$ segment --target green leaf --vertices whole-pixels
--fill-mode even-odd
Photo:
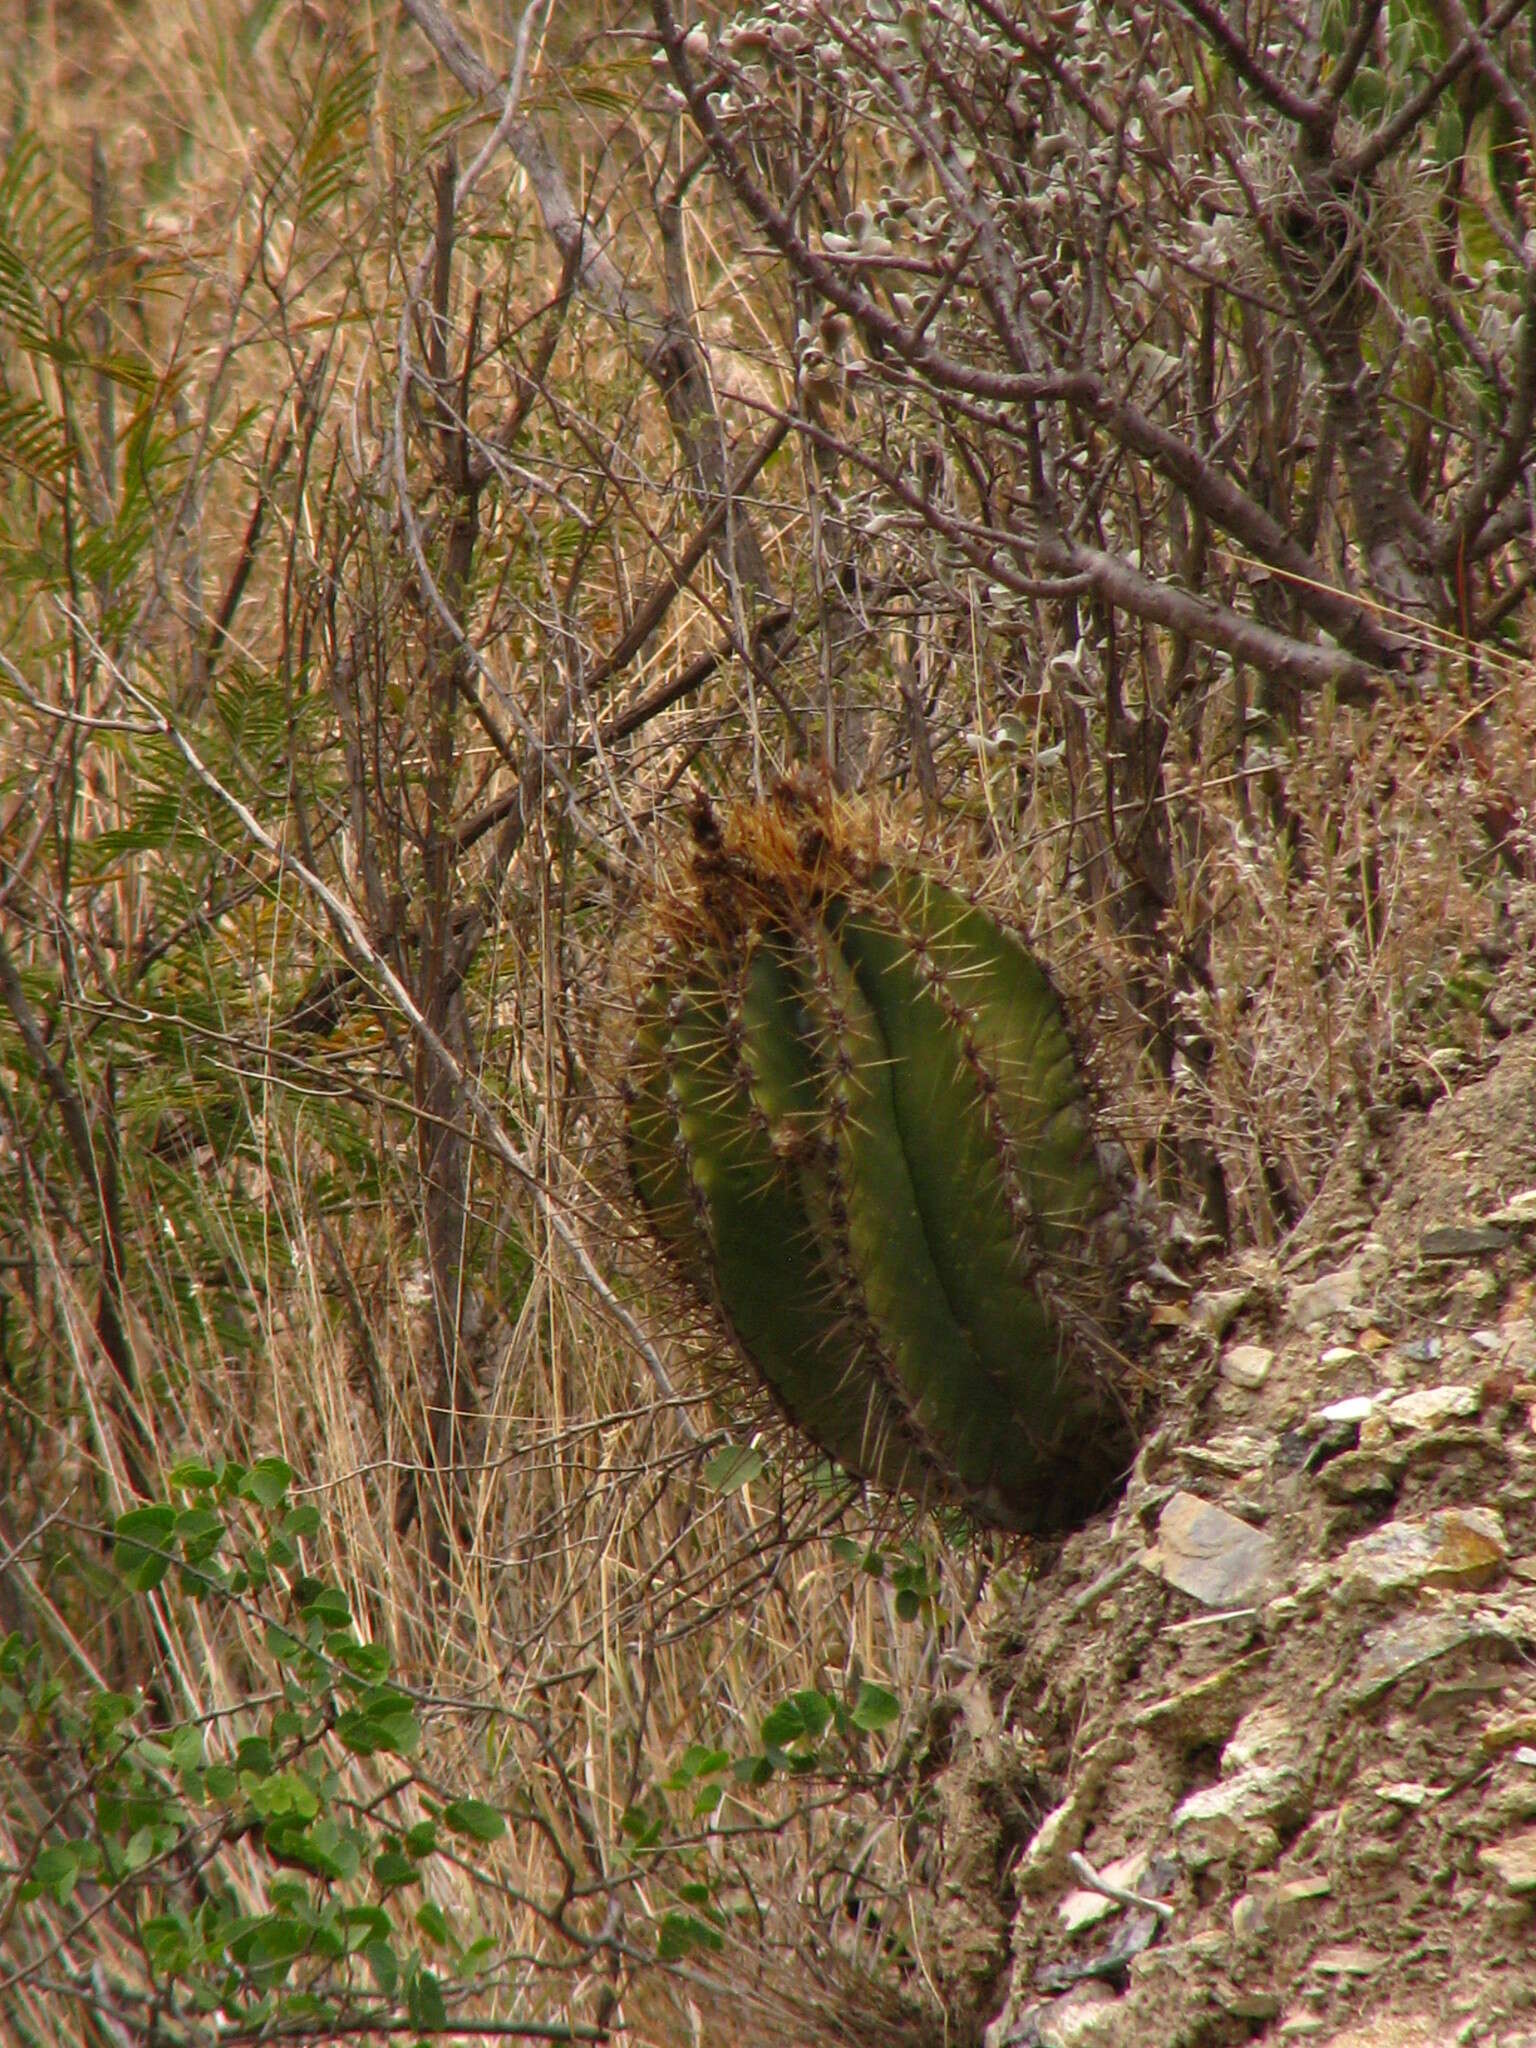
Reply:
[[[449,2020],[439,1981],[434,1971],[422,1969],[412,1975],[407,1984],[407,2010],[412,2024],[434,2032],[444,2031]]]
[[[367,1944],[363,1952],[370,1971],[378,1988],[386,1997],[394,1998],[399,1979],[398,1963],[393,1950],[385,1940],[379,1940]]]
[[[758,1478],[764,1470],[766,1462],[761,1452],[754,1447],[727,1446],[712,1456],[704,1468],[705,1483],[724,1494],[734,1493]]]
[[[661,1839],[663,1824],[662,1817],[647,1812],[643,1807],[631,1806],[620,1817],[620,1829],[635,1848],[643,1850],[655,1847]]]
[[[245,1473],[239,1488],[241,1495],[269,1509],[277,1506],[283,1499],[292,1481],[293,1475],[291,1468],[281,1458],[267,1457],[259,1460]]]
[[[75,1844],[63,1844],[44,1849],[34,1860],[30,1881],[23,1889],[23,1896],[30,1898],[48,1891],[59,1905],[66,1905],[73,1892],[80,1873],[80,1857]]]
[[[470,1798],[452,1801],[443,1811],[443,1819],[454,1832],[486,1844],[499,1840],[506,1831],[506,1818],[497,1808],[477,1799]]]
[[[313,1580],[304,1582],[302,1590],[296,1589],[299,1603],[306,1620],[318,1620],[324,1627],[338,1629],[350,1626],[352,1618],[350,1605],[343,1591],[333,1584]]]
[[[212,1488],[216,1482],[216,1476],[212,1468],[196,1460],[185,1460],[174,1465],[168,1475],[167,1484],[171,1487],[187,1491],[204,1491]]]
[[[114,1561],[132,1588],[140,1592],[150,1592],[162,1582],[173,1561],[170,1546],[177,1517],[174,1509],[164,1504],[153,1504],[130,1510],[118,1518],[114,1525]]]
[[[224,1539],[227,1532],[223,1517],[203,1507],[190,1507],[177,1516],[175,1526],[176,1536],[186,1562],[195,1565],[204,1562],[212,1556]]]
[[[342,1713],[336,1722],[336,1733],[345,1746],[355,1754],[365,1756],[382,1752],[408,1754],[419,1746],[421,1735],[419,1723],[409,1699],[389,1689],[381,1688],[366,1697],[359,1705]]]
[[[772,1710],[762,1725],[761,1738],[766,1748],[787,1748],[795,1742],[818,1742],[832,1719],[832,1702],[817,1689],[803,1689],[791,1695]]]
[[[426,1901],[416,1910],[415,1924],[424,1937],[440,1946],[450,1945],[452,1938],[447,1919],[441,1908],[431,1901]]]
[[[851,1716],[854,1725],[865,1732],[877,1732],[893,1725],[900,1719],[901,1707],[896,1695],[885,1688],[862,1680]]]
[[[716,1775],[729,1767],[731,1760],[726,1751],[697,1744],[690,1744],[665,1783],[668,1790],[682,1790],[699,1779]]]
[[[718,1952],[725,1945],[720,1931],[693,1913],[667,1913],[662,1920],[658,1933],[658,1955],[662,1961],[675,1961],[697,1952]]]

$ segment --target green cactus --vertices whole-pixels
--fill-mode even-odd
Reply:
[[[664,937],[642,998],[626,1076],[626,1147],[632,1186],[652,1230],[687,1285],[722,1316],[739,1353],[786,1417],[847,1470],[895,1493],[960,1504],[978,1519],[1037,1534],[1070,1526],[1104,1502],[1134,1451],[1125,1360],[1116,1347],[1120,1277],[1106,1250],[1116,1200],[1061,1003],[1044,971],[1013,933],[944,882],[880,856],[870,816],[818,787],[794,783],[720,827],[706,807],[695,819],[695,854],[660,909]]]

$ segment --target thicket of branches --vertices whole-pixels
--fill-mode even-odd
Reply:
[[[400,11],[200,8],[29,16],[0,113],[0,1285],[0,2004],[49,2039],[291,2035],[456,2023],[675,2040],[684,2025],[891,2039],[960,1998],[967,1904],[943,1895],[944,1688],[995,1560],[947,1532],[901,1524],[711,1408],[698,1335],[650,1292],[615,1193],[611,1105],[624,1052],[626,940],[696,782],[727,802],[807,760],[903,806],[1013,908],[1068,986],[1137,1162],[1216,1244],[1272,1244],[1363,1107],[1434,1091],[1485,1038],[1488,963],[1519,940],[1531,884],[1528,634],[1536,367],[1532,32],[1518,8],[1029,6],[527,9],[510,26],[411,0]]]

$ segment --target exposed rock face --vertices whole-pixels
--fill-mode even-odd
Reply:
[[[1178,1371],[1191,1387],[1146,1449],[1120,1508],[1070,1539],[991,1620],[992,1656],[975,1681],[988,1703],[957,1750],[950,1791],[957,1844],[946,1916],[956,2005],[989,2048],[1201,2048],[1259,2038],[1343,2048],[1530,2048],[1536,2027],[1536,1379],[1536,1035],[1509,1042],[1491,1071],[1403,1129],[1372,1165],[1385,1201],[1364,1201],[1353,1167],[1340,1167],[1282,1256],[1274,1286],[1234,1311],[1230,1274],[1212,1283],[1222,1314],[1192,1314]],[[1084,1889],[1084,1870],[1140,1873],[1120,1902]],[[1001,1889],[979,1896],[990,1841]],[[1172,1907],[1171,1920],[1136,1905],[1138,1892]],[[953,1924],[970,1902],[971,1942]]]

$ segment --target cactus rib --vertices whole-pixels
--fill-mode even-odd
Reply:
[[[687,986],[679,996],[666,1050],[676,1116],[709,1245],[719,1306],[743,1351],[757,1362],[776,1399],[821,1448],[850,1470],[896,1488],[909,1482],[902,1445],[875,1395],[877,1389],[848,1343],[846,1319],[794,1186],[780,1172],[764,1122],[754,1114],[749,1090],[734,1057],[725,997],[719,988]]]

